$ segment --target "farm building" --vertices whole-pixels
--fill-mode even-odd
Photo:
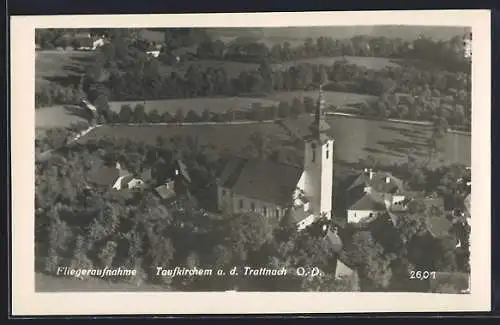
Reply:
[[[347,209],[347,221],[350,223],[357,223],[361,221],[368,221],[370,217],[375,217],[379,214],[384,213],[387,211],[398,213],[403,212],[407,209],[406,203],[407,199],[403,192],[403,182],[389,173],[381,172],[376,172],[370,169],[365,169],[354,181],[348,188],[347,193],[348,199],[351,203]]]
[[[160,199],[165,200],[169,200],[181,195],[187,194],[187,192],[189,189],[189,184],[191,183],[191,179],[186,166],[181,160],[176,160],[173,165],[171,169],[165,170],[167,171],[158,177],[160,177],[159,181],[157,185],[154,189],[155,194],[159,196]]]

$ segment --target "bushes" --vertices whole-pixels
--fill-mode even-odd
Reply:
[[[84,97],[84,93],[76,87],[72,86],[68,86],[66,87],[55,83],[51,83],[46,85],[40,90],[35,93],[35,108],[38,108],[55,105],[78,105],[82,97]]]

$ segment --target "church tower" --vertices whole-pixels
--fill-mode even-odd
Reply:
[[[314,118],[309,128],[310,134],[304,138],[305,151],[304,156],[304,193],[309,202],[314,214],[325,214],[330,220],[332,208],[333,178],[334,140],[327,133],[329,126],[324,117],[325,100],[321,84]]]

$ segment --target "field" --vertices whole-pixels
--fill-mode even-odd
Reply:
[[[175,99],[163,100],[141,101],[130,101],[110,102],[110,109],[116,112],[120,112],[122,105],[128,104],[133,108],[138,104],[144,105],[146,111],[148,112],[156,109],[159,113],[168,112],[173,116],[179,108],[182,109],[185,114],[191,110],[195,111],[199,116],[206,109],[213,113],[222,113],[230,109],[241,110],[249,109],[253,103],[259,103],[263,106],[275,106],[280,103],[275,100],[262,98],[242,97],[225,97],[221,98],[197,98]]]
[[[355,162],[370,155],[384,164],[407,162],[407,154],[412,151],[420,157],[421,161],[427,160],[428,147],[427,142],[431,134],[430,128],[426,126],[413,125],[384,121],[377,121],[354,117],[328,116],[327,120],[331,126],[331,132],[335,139],[336,157],[345,162]],[[459,163],[471,166],[471,137],[466,135],[447,133],[444,142],[444,151],[442,155],[443,162],[433,160],[432,165],[454,163]]]
[[[370,120],[359,118],[336,116],[329,116],[327,120],[331,127],[330,133],[335,137],[336,156],[337,162],[352,163],[357,162],[362,158],[372,156],[383,164],[402,163],[407,161],[407,155],[410,151],[419,156],[420,161],[426,161],[428,149],[426,142],[429,138],[431,132],[428,127],[390,122]],[[211,144],[222,150],[226,149],[232,152],[240,152],[248,143],[249,136],[256,131],[271,137],[272,141],[284,147],[290,143],[290,136],[285,132],[283,127],[276,124],[260,123],[238,125],[195,125],[173,126],[156,125],[150,126],[103,126],[92,131],[87,135],[81,138],[81,142],[105,137],[120,138],[126,138],[136,141],[142,141],[153,144],[156,142],[157,137],[192,136],[197,137],[201,144]],[[433,158],[431,165],[458,163],[470,165],[471,157],[471,140],[470,136],[448,133],[445,139],[445,150],[441,157],[442,161]]]
[[[180,126],[172,125],[132,125],[102,126],[92,131],[78,141],[85,142],[91,139],[100,139],[105,137],[118,138],[125,138],[146,143],[155,144],[158,137],[171,138],[178,136],[184,137],[188,136],[197,137],[201,145],[213,145],[222,150],[228,149],[232,152],[237,152],[243,148],[252,133],[258,132],[278,141],[283,141],[289,137],[279,125],[272,123],[252,123],[236,125],[184,125]]]
[[[64,127],[68,127],[73,123],[84,122],[88,122],[88,119],[86,117],[87,112],[79,106],[71,105],[56,105],[35,110],[35,128],[40,131],[46,129]]]
[[[37,91],[39,89],[45,84],[52,82],[63,84],[74,81],[77,78],[84,72],[84,66],[89,60],[93,52],[65,51],[41,51],[36,52],[35,67],[35,86]]]
[[[380,70],[387,67],[399,67],[400,65],[391,61],[390,59],[379,57],[364,57],[344,56],[346,57],[320,57],[308,59],[303,59],[291,61],[284,63],[274,64],[273,66],[276,68],[287,69],[293,66],[306,63],[314,65],[321,65],[332,66],[335,62],[343,59],[344,58],[351,64],[353,64],[370,69],[376,70]]]

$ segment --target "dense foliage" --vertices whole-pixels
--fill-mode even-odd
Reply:
[[[267,45],[250,41],[225,48],[221,41],[213,41],[201,30],[179,29],[165,31],[163,54],[156,58],[150,57],[144,50],[145,46],[139,30],[121,29],[97,31],[107,35],[110,41],[98,50],[94,63],[87,68],[83,89],[92,102],[99,100],[104,107],[107,101],[140,100],[150,100],[207,96],[230,96],[246,94],[262,94],[272,92],[314,89],[321,82],[326,83],[325,90],[371,94],[380,97],[375,103],[363,103],[356,107],[355,113],[379,118],[399,118],[413,120],[433,120],[443,116],[451,126],[466,129],[470,128],[470,63],[463,57],[462,38],[456,37],[446,41],[435,42],[424,37],[411,42],[381,38],[368,38],[358,37],[345,41],[336,41],[321,36],[316,41],[309,39],[300,47],[292,50],[288,45],[276,45],[271,49],[263,50]],[[224,68],[203,67],[195,61],[188,62],[188,67],[171,60],[171,52],[178,48],[197,45],[198,59],[238,60],[245,53],[259,66],[233,76]],[[329,65],[298,62],[292,65],[275,63],[299,59],[309,59],[317,57],[351,56],[399,58],[399,67],[387,67],[381,70],[371,69],[351,63],[345,58]],[[76,85],[63,91],[58,89],[42,90],[37,95],[37,106],[72,103],[75,96],[81,95]],[[57,31],[50,30],[40,34],[39,39],[48,38]],[[342,112],[347,107],[334,107]],[[262,53],[255,58],[253,53]],[[63,36],[66,31],[58,31]],[[447,69],[450,65],[456,68]]]

